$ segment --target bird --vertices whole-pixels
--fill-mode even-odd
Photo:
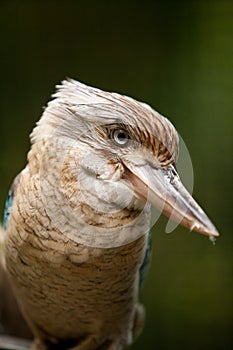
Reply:
[[[171,122],[146,104],[127,96],[98,89],[68,78],[59,85],[31,134],[31,148],[28,153],[26,166],[16,177],[9,192],[4,215],[2,251],[5,269],[21,311],[34,337],[32,350],[66,349],[79,350],[123,350],[132,344],[142,332],[145,316],[144,306],[139,302],[139,294],[150,261],[151,249],[151,206],[183,226],[213,239],[219,236],[218,231],[201,208],[182,184],[176,169],[179,145],[178,134]]]

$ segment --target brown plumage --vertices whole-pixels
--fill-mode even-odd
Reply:
[[[50,102],[32,135],[32,147],[28,155],[28,164],[18,177],[14,187],[14,196],[4,240],[4,252],[8,274],[21,309],[35,337],[33,350],[60,349],[87,350],[121,350],[128,346],[140,333],[143,326],[144,313],[143,308],[138,302],[139,285],[148,262],[149,251],[150,203],[185,226],[210,236],[218,236],[217,231],[202,210],[183,187],[174,168],[178,152],[178,136],[171,123],[147,105],[121,95],[101,91],[74,81],[65,81],[59,88],[54,100]]]

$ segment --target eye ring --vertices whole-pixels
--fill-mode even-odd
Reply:
[[[128,132],[126,130],[122,129],[114,129],[112,133],[112,140],[119,146],[124,146],[128,143],[130,138]]]

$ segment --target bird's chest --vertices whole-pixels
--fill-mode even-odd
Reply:
[[[7,267],[19,302],[27,318],[31,324],[49,334],[63,338],[75,338],[84,334],[98,334],[103,338],[110,334],[125,334],[132,325],[138,296],[139,272],[146,250],[146,236],[147,226],[144,225],[144,220],[147,224],[147,216],[136,226],[128,224],[137,231],[141,231],[139,237],[130,243],[112,248],[96,248],[76,243],[58,229],[56,219],[59,215],[55,216],[53,222],[47,214],[41,194],[41,184],[37,175],[31,176],[27,170],[22,176],[22,186],[18,186],[18,191],[14,200],[7,228],[5,243],[5,252]],[[79,215],[75,216],[76,220],[75,225],[70,225],[69,215],[65,215],[64,227],[79,227]],[[47,191],[47,200],[52,196],[52,203],[57,203],[51,193]],[[96,236],[96,227],[92,225],[87,225],[92,227]],[[127,233],[123,231],[123,236]]]
[[[63,337],[73,337],[84,332],[97,333],[107,332],[109,333],[120,332],[132,322],[135,305],[137,301],[139,278],[139,269],[142,263],[145,252],[146,239],[144,236],[132,243],[122,247],[109,249],[89,248],[69,241],[61,243],[57,241],[49,247],[45,242],[34,240],[15,242],[11,233],[6,248],[7,265],[18,295],[18,299],[24,311],[32,321],[51,334],[59,334]]]

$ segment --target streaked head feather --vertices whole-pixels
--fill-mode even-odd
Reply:
[[[61,85],[57,86],[57,92],[53,95],[54,99],[49,103],[36,127],[32,133],[31,138],[33,143],[47,137],[55,136],[70,138],[77,140],[83,135],[93,131],[96,126],[102,126],[112,124],[118,124],[128,129],[134,133],[135,139],[147,148],[159,159],[160,163],[166,164],[176,161],[178,150],[178,136],[172,124],[164,117],[154,110],[147,104],[137,101],[132,98],[115,93],[106,92],[96,88],[90,87],[75,80],[69,79],[63,81]]]

